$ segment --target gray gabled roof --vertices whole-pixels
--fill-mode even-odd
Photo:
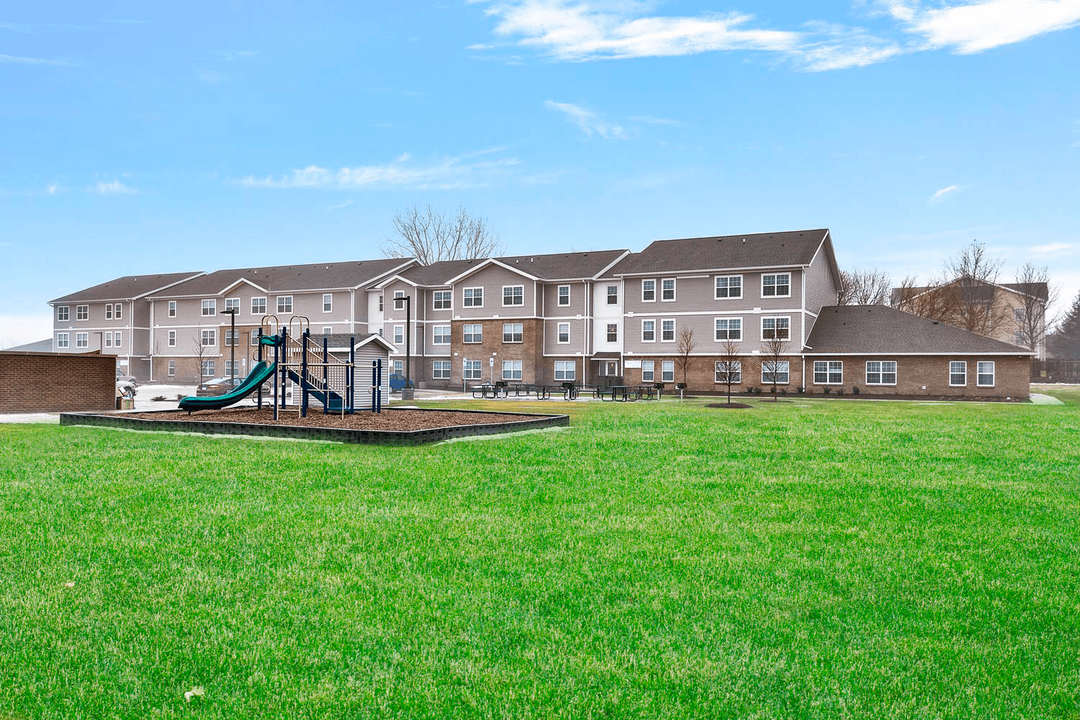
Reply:
[[[455,260],[435,262],[425,266],[419,265],[410,268],[399,274],[399,276],[414,283],[418,286],[425,287],[436,287],[445,286],[450,279],[485,261],[485,259],[472,259],[468,260]]]
[[[499,263],[526,273],[542,280],[551,280],[592,279],[629,251],[625,249],[534,255],[510,256],[495,258]]]
[[[893,304],[898,304],[906,294],[910,299],[936,289],[950,289],[958,291],[966,303],[974,303],[989,304],[993,299],[998,287],[1010,290],[1021,295],[1028,295],[1045,303],[1049,297],[1049,288],[1047,283],[1041,282],[1027,284],[1017,283],[992,283],[972,278],[967,279],[959,278],[941,286],[899,287],[892,288],[891,295]]]
[[[239,281],[245,280],[271,293],[298,292],[307,290],[332,289],[349,289],[366,285],[386,274],[413,261],[406,258],[385,259],[299,265],[240,268],[221,270],[198,277],[162,292],[155,293],[151,299],[198,296],[211,296],[219,294]]]
[[[157,274],[120,277],[64,296],[51,301],[49,304],[69,302],[119,300],[127,300],[139,298],[158,291],[185,280],[203,275],[201,271],[196,272]]]
[[[16,346],[0,350],[0,352],[9,353],[49,353],[53,352],[53,338],[47,339]]]
[[[989,354],[1032,355],[1030,350],[981,336],[955,327],[882,305],[864,306],[831,306],[822,308],[806,342],[805,354],[855,354],[902,355],[909,354],[932,355]]]

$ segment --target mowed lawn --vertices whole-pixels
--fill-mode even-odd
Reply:
[[[710,410],[700,401],[575,406],[572,429],[416,448],[380,448],[139,433],[53,426],[0,425],[0,718],[1064,718],[1080,716],[1080,401],[1074,393],[1065,407],[824,401],[757,402],[747,411]],[[473,407],[523,408],[517,403],[472,403]],[[538,404],[561,412],[565,402]]]

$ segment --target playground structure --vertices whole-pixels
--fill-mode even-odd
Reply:
[[[324,335],[321,343],[311,341],[308,317],[296,315],[291,317],[288,326],[281,326],[276,315],[264,315],[260,322],[257,347],[253,354],[254,367],[240,385],[230,392],[214,397],[185,397],[178,403],[181,410],[219,409],[229,406],[254,393],[258,409],[263,407],[263,384],[272,380],[272,399],[273,417],[277,421],[280,411],[288,410],[286,388],[289,382],[300,389],[301,396],[296,408],[300,417],[306,417],[309,409],[310,398],[314,397],[322,406],[323,414],[338,413],[342,415],[355,413],[356,380],[355,337],[350,337],[347,360],[334,356]],[[372,360],[371,377],[371,413],[381,413],[383,368],[382,359]],[[264,359],[264,354],[272,348],[274,360]]]

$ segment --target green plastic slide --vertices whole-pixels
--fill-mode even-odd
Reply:
[[[255,365],[249,374],[240,385],[230,392],[219,396],[203,397],[190,396],[182,399],[179,404],[180,409],[189,411],[209,409],[220,409],[235,403],[256,391],[264,382],[272,377],[277,365],[262,361]]]

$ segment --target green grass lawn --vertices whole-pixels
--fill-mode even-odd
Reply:
[[[573,406],[572,429],[416,448],[379,448],[138,433],[52,426],[0,426],[0,717],[23,718],[671,718],[1080,718],[1080,398],[1055,406],[791,400],[742,411],[707,410],[702,401]],[[521,404],[475,402],[467,406],[524,409]],[[568,407],[552,401],[535,405],[549,411]]]

